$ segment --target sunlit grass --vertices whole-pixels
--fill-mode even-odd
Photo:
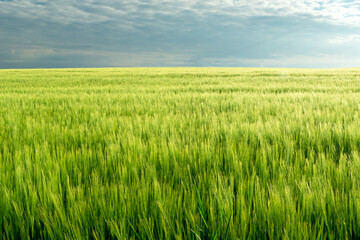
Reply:
[[[360,238],[360,69],[316,70],[290,69],[153,68],[145,69],[0,70],[0,221],[1,237],[7,239],[62,239],[66,238],[77,239],[270,239]]]

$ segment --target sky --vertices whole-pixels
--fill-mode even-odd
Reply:
[[[322,68],[345,67],[360,67],[360,0],[170,0],[0,0],[0,68],[50,68],[107,67],[288,67]]]

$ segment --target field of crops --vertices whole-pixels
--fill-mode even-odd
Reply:
[[[0,237],[7,239],[65,239],[266,239],[323,239],[360,238],[360,69],[325,70],[200,68],[134,68],[127,69],[0,70]]]

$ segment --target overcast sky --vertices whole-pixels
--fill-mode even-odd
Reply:
[[[0,0],[0,68],[96,67],[181,66],[263,67],[360,67],[360,0],[207,0],[203,1],[193,0],[77,0]]]

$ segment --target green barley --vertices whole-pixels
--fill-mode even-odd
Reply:
[[[293,69],[173,68],[125,68],[116,69],[4,70],[0,70],[0,226],[2,239],[258,239],[355,239],[360,237],[360,69],[315,70]]]

